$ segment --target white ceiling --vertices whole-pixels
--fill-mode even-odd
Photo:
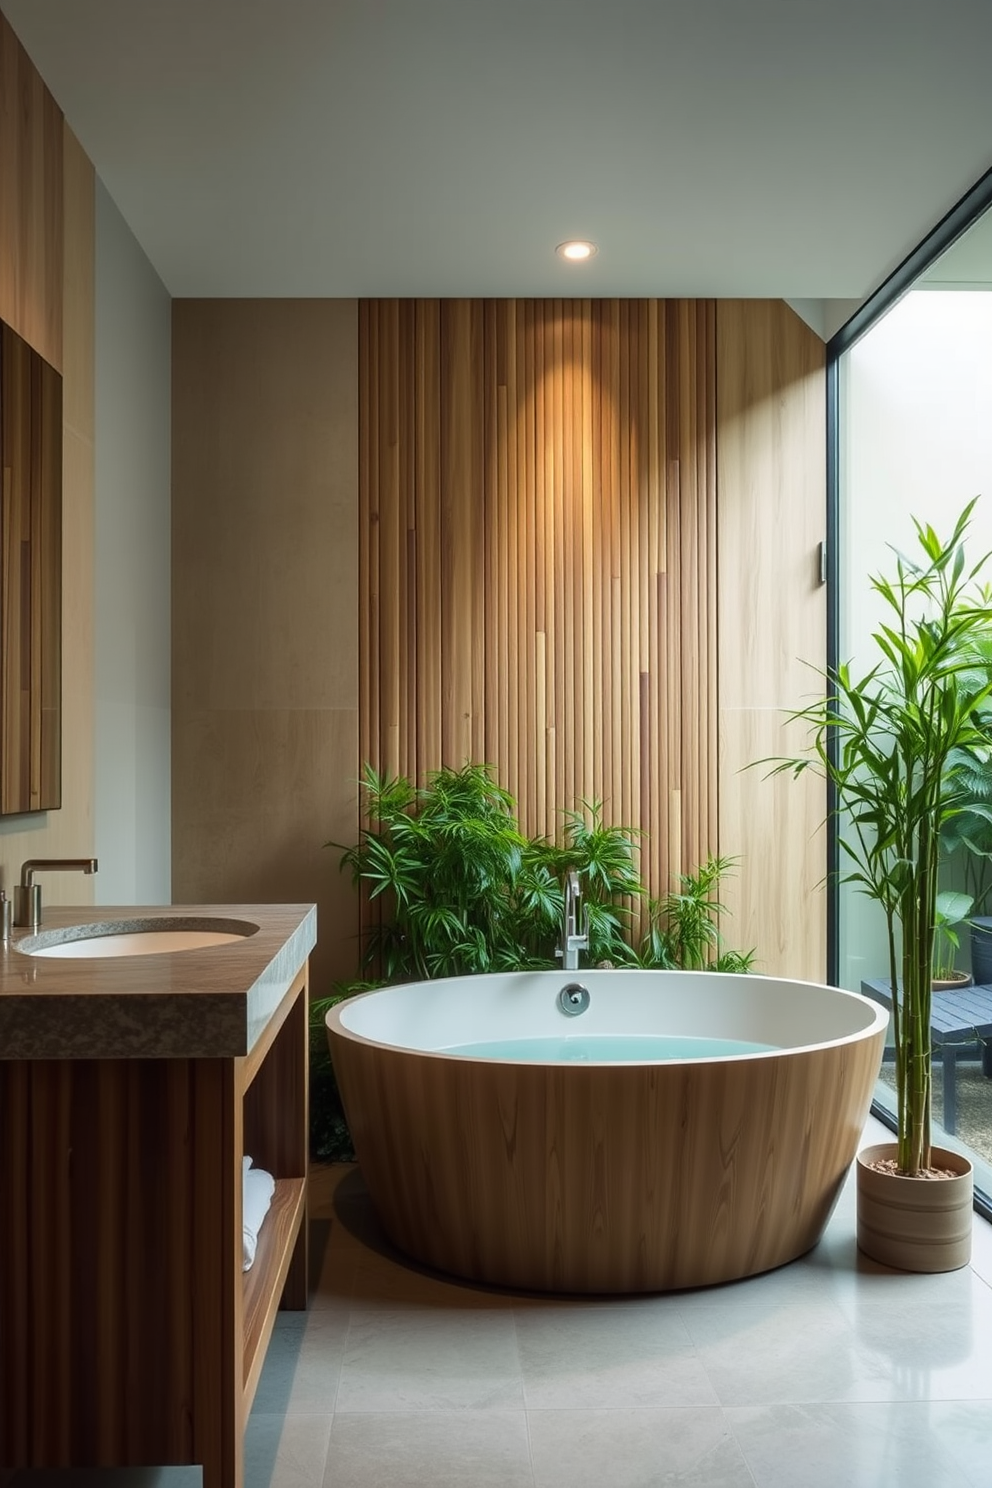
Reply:
[[[175,296],[542,295],[771,295],[807,301],[861,301],[992,163],[992,0],[616,0],[0,0],[4,10],[168,290]],[[593,238],[601,250],[590,264],[571,267],[554,257],[555,244],[571,235]]]

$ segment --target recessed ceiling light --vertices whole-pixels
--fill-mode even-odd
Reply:
[[[559,257],[575,262],[587,260],[597,254],[597,248],[595,244],[589,241],[581,240],[573,240],[559,244],[556,248],[556,252]]]

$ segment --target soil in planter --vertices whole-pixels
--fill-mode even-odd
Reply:
[[[930,1167],[911,1176],[922,1181],[951,1179],[961,1175],[950,1169],[944,1168]],[[897,1176],[909,1176],[902,1173],[895,1158],[879,1159],[865,1165],[875,1172]]]
[[[969,988],[972,984],[972,977],[970,973],[960,972],[950,976],[934,978],[931,984],[931,989],[934,993],[957,992]]]

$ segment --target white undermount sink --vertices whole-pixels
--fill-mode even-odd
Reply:
[[[37,957],[71,959],[140,956],[169,953],[228,944],[241,940],[256,933],[259,927],[252,922],[226,919],[185,917],[173,919],[163,918],[156,919],[118,920],[42,931],[26,938],[17,945],[18,952]]]

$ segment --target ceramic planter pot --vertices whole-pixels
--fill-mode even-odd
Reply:
[[[969,972],[959,971],[952,976],[944,978],[934,978],[931,983],[931,988],[933,992],[961,991],[971,986],[973,978]]]
[[[886,1265],[913,1272],[942,1272],[958,1269],[969,1263],[971,1252],[973,1192],[973,1172],[971,1163],[958,1153],[936,1147],[932,1149],[933,1166],[949,1169],[955,1176],[943,1179],[911,1178],[874,1170],[870,1165],[873,1161],[895,1157],[897,1149],[895,1142],[866,1147],[857,1157],[857,1244],[864,1253]]]

